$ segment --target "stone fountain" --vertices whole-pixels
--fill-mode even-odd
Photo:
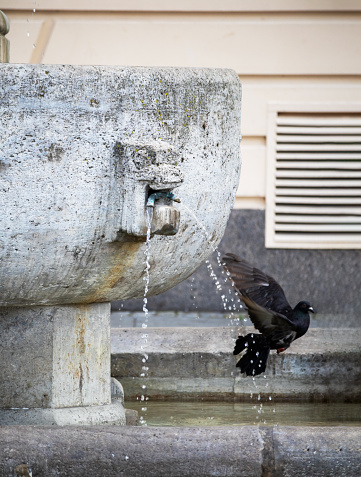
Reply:
[[[147,229],[145,215],[146,205],[152,196],[154,211],[151,226],[151,246],[149,295],[161,293],[190,276],[212,252],[222,237],[234,200],[240,173],[239,153],[241,88],[237,74],[231,70],[209,69],[7,64],[0,64],[1,74],[0,105],[0,199],[2,207],[0,222],[0,332],[1,339],[0,424],[125,424],[121,385],[110,378],[110,301],[118,299],[140,298],[144,295],[144,255]]]

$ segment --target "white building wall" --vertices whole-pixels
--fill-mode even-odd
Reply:
[[[218,67],[236,69],[243,84],[242,144],[243,168],[235,208],[265,208],[266,172],[266,135],[268,106],[270,102],[331,104],[361,102],[361,2],[354,0],[335,2],[324,0],[204,0],[174,1],[166,0],[3,0],[2,8],[10,20],[11,63],[46,63]]]

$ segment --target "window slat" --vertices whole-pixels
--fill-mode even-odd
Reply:
[[[338,216],[330,215],[281,215],[277,214],[275,219],[276,223],[284,223],[311,224],[309,223],[315,224],[326,223],[333,224],[337,224],[352,223],[361,224],[361,215],[357,216],[349,215]]]
[[[278,144],[283,143],[298,143],[311,144],[315,143],[320,144],[327,143],[332,145],[333,148],[333,144],[354,143],[361,143],[361,136],[355,135],[307,135],[299,134],[297,135],[277,135],[276,139]]]
[[[301,151],[305,152],[308,151],[332,151],[330,152],[337,151],[349,152],[352,151],[360,151],[361,147],[361,144],[292,144],[282,144],[278,143],[276,147],[276,151],[296,151],[294,152]]]
[[[291,196],[285,197],[281,196],[277,196],[275,200],[276,204],[303,204],[307,205],[311,204],[318,205],[361,205],[361,197],[303,197]]]
[[[350,179],[354,179],[361,178],[361,170],[325,170],[291,169],[276,170],[276,178],[300,178],[298,179],[307,178],[315,178],[328,179],[335,178]]]
[[[361,126],[361,116],[350,117],[337,115],[328,115],[320,116],[314,115],[310,116],[302,115],[294,115],[288,114],[286,115],[278,115],[277,120],[277,125],[298,126],[334,126],[338,127],[343,126]]]
[[[276,157],[277,161],[291,160],[295,160],[314,161],[314,160],[319,161],[324,160],[333,162],[338,160],[345,161],[352,161],[359,165],[359,162],[361,158],[361,152],[350,152],[352,153],[340,152],[337,153],[333,152],[326,152],[328,153],[321,152],[317,153],[311,152],[304,152],[277,152]]]
[[[311,193],[317,194],[321,188],[323,195],[323,190],[328,191],[326,195],[336,193],[338,189],[346,195],[343,188],[347,188],[354,189],[358,187],[357,194],[361,195],[361,181],[354,179],[347,180],[337,179],[324,179],[316,178],[302,179],[298,178],[292,179],[284,178],[280,178],[275,180],[276,188],[282,188],[282,192],[286,188],[295,188],[296,192],[302,195],[304,191],[298,191],[298,188],[311,188],[310,194]],[[317,191],[313,190],[317,187]],[[352,195],[355,193],[353,190]]]
[[[275,232],[286,232],[319,232],[342,233],[351,233],[355,232],[357,233],[361,233],[361,224],[302,224],[302,228],[299,224],[275,224]]]
[[[328,244],[330,245],[326,248],[360,248],[361,234],[333,234],[329,233],[323,234],[313,234],[291,233],[288,234],[279,232],[277,235],[277,242],[282,243],[283,247],[293,244],[293,248],[311,248],[312,244],[317,244],[317,248],[324,248]]]
[[[325,216],[334,214],[338,214],[351,215],[349,214],[361,215],[361,207],[347,205],[346,207],[341,205],[335,206],[329,206],[307,205],[290,205],[276,205],[275,209],[275,213],[278,217],[278,214],[293,214],[294,217],[297,217],[297,214],[325,214]]]
[[[346,200],[351,197],[355,197],[359,196],[361,201],[361,190],[357,188],[355,189],[349,188],[345,189],[339,188],[341,189],[335,188],[331,189],[325,188],[312,189],[300,188],[282,188],[278,187],[276,191],[276,197],[287,196],[298,196],[302,198],[310,196],[318,196],[339,197],[344,197]]]
[[[302,135],[307,134],[312,134],[321,135],[323,134],[332,135],[361,134],[361,127],[344,127],[314,126],[277,126],[276,131],[277,134],[298,134]]]

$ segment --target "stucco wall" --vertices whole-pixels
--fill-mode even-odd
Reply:
[[[242,143],[243,169],[235,208],[265,208],[267,108],[269,103],[276,101],[296,103],[320,102],[324,104],[361,102],[361,4],[356,0],[344,0],[340,2],[297,0],[252,1],[246,0],[201,0],[169,2],[162,0],[141,1],[91,0],[36,0],[3,0],[2,8],[10,19],[11,62],[56,63],[74,64],[209,67],[222,67],[235,69],[243,83],[242,128],[243,139]]]

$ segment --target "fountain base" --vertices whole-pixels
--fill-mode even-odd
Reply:
[[[10,308],[0,308],[0,333],[3,339],[0,355],[2,365],[0,384],[0,425],[23,424],[57,424],[61,425],[114,424],[125,424],[125,415],[121,385],[116,381],[111,382],[110,371],[110,303],[99,304]]]
[[[0,413],[0,425],[43,425],[47,426],[52,425],[64,426],[105,425],[125,425],[126,421],[123,402],[114,399],[110,404],[99,406],[92,406],[61,408],[48,408],[18,409],[2,409]]]

